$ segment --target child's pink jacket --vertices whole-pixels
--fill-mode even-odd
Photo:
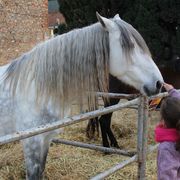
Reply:
[[[156,129],[155,131],[156,141],[160,142],[158,149],[157,163],[158,167],[157,176],[158,174],[158,180],[180,180],[180,152],[175,149],[175,142],[178,138],[178,132],[174,132],[177,130],[173,129],[169,130],[168,129],[166,133],[165,131],[167,130],[163,128],[157,132],[158,130]],[[180,94],[176,89],[172,89],[168,92],[171,97],[175,97],[179,99],[180,99]],[[164,134],[163,136],[162,138],[162,134]]]

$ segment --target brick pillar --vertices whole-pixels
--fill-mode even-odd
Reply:
[[[1,23],[0,30],[0,64],[8,63],[6,62],[17,57],[23,53],[31,49],[37,43],[44,40],[45,33],[48,33],[48,0],[18,0],[14,1],[4,0],[0,2],[0,25]]]

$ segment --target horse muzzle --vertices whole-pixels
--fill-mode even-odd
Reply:
[[[155,85],[155,87],[150,86],[146,85],[143,86],[143,89],[146,95],[149,96],[157,94],[161,92],[162,92],[163,82],[162,82],[158,80]]]

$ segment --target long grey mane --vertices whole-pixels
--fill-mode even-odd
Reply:
[[[5,81],[10,83],[10,88],[15,96],[17,89],[28,94],[28,89],[33,81],[35,87],[36,99],[39,104],[43,98],[43,104],[50,101],[55,107],[63,106],[63,103],[68,104],[73,100],[75,100],[81,104],[82,98],[87,97],[87,92],[103,91],[108,92],[109,62],[109,39],[108,34],[101,26],[99,22],[95,24],[81,29],[77,29],[65,34],[56,37],[38,45],[29,52],[16,59],[8,68],[5,75],[6,77]],[[93,102],[94,100],[89,92],[89,100]]]
[[[109,83],[108,79],[109,75],[109,38],[108,33],[102,27],[99,22],[90,26],[81,29],[77,29],[49,40],[36,46],[30,51],[18,58],[13,62],[10,65],[5,74],[5,82],[10,84],[10,89],[14,96],[19,91],[28,95],[28,90],[31,86],[33,84],[35,88],[36,100],[37,104],[51,102],[52,106],[58,108],[62,108],[64,104],[69,105],[74,99],[79,104],[81,104],[84,97],[88,97],[90,106],[94,106],[94,96],[91,92],[100,91],[107,92]],[[129,24],[122,21],[115,21],[120,29],[122,35],[121,44],[127,55],[131,54],[134,47],[132,37],[141,49],[148,53],[149,53],[147,46],[139,33]]]
[[[134,49],[134,44],[133,39],[135,42],[139,47],[142,51],[150,56],[151,56],[151,54],[147,45],[143,38],[140,34],[133,26],[126,22],[122,20],[114,20],[114,21],[118,26],[121,32],[121,41],[120,39],[122,47],[124,50],[126,54],[126,56],[129,56],[131,51]]]

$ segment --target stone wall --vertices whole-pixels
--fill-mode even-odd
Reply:
[[[17,0],[13,1],[7,0],[0,0],[0,63],[3,64],[8,62],[12,59],[17,57],[24,52],[29,50],[36,44],[41,41],[45,39],[48,32],[48,0]]]

